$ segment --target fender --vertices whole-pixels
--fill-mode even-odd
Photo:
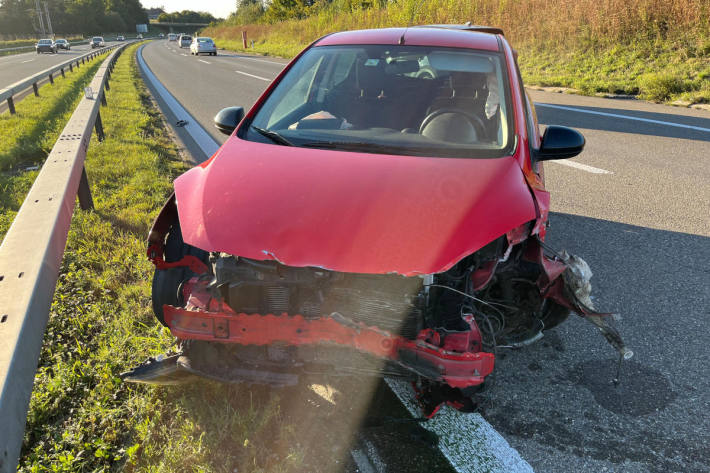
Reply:
[[[198,258],[192,255],[185,255],[179,261],[167,262],[164,254],[166,237],[169,231],[178,220],[178,214],[175,193],[173,192],[163,206],[155,220],[148,235],[147,242],[148,247],[147,252],[148,259],[155,265],[157,269],[166,269],[178,267],[187,267],[196,274],[201,274],[209,272],[208,266]]]

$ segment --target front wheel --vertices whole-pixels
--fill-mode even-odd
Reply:
[[[153,309],[156,319],[163,325],[167,326],[164,318],[163,305],[182,306],[184,302],[180,290],[182,283],[196,275],[188,267],[176,267],[178,268],[160,269],[156,268],[152,283],[152,301]],[[164,250],[164,257],[166,262],[173,262],[178,261],[187,255],[195,256],[206,263],[208,259],[208,253],[195,247],[184,243],[179,225],[177,221],[170,230],[167,237]]]

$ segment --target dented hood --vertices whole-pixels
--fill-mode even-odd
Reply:
[[[517,161],[511,157],[492,159],[467,159],[397,156],[300,148],[250,142],[232,136],[211,161],[184,174],[175,181],[177,203],[184,241],[207,251],[218,251],[259,260],[273,259],[290,266],[315,266],[337,271],[363,273],[427,274],[445,271],[457,262],[513,228],[536,218],[535,206]]]

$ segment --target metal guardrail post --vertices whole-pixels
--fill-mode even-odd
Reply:
[[[11,96],[7,98],[8,109],[9,109],[10,114],[15,114],[16,112],[13,99]]]
[[[48,76],[49,80],[49,81],[53,86],[54,82],[53,75],[51,72]]]
[[[84,163],[90,139],[100,108],[99,100],[83,97],[62,132],[42,167],[18,213],[0,246],[0,473],[16,473],[37,364],[40,356],[42,343],[74,208],[78,196],[81,209],[90,210],[93,205]],[[122,48],[111,54],[99,68],[89,87],[101,91],[105,81],[108,66]]]
[[[103,126],[101,118],[100,111],[97,114],[95,125],[95,129],[97,136],[99,142],[103,142],[105,137],[104,133]],[[84,177],[82,177],[83,181]],[[88,184],[88,180],[87,178],[87,182]]]
[[[88,178],[85,167],[83,167],[81,176],[77,192],[80,208],[85,211],[93,210],[94,206],[89,183]],[[104,136],[103,133],[103,128],[101,128],[101,132],[100,136],[99,141],[103,141]],[[100,120],[100,116],[97,114],[97,120]],[[100,122],[101,121],[97,121],[97,127]],[[97,132],[98,135],[98,129]]]
[[[62,68],[60,69],[62,77],[65,78],[65,73],[64,68]]]
[[[36,82],[35,81],[32,85],[34,93],[35,96],[39,97],[38,87]]]

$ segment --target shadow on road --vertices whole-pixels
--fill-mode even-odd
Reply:
[[[595,303],[600,310],[613,312],[622,316],[617,325],[628,346],[635,352],[634,358],[622,366],[620,386],[612,384],[618,358],[592,325],[577,317],[548,332],[541,342],[520,351],[509,351],[496,359],[497,381],[484,416],[516,447],[536,471],[556,472],[573,471],[599,471],[611,464],[611,471],[660,473],[669,471],[710,472],[710,419],[706,414],[710,401],[710,370],[706,364],[707,335],[710,331],[710,274],[707,263],[710,258],[710,237],[654,229],[563,213],[551,213],[551,228],[547,242],[553,247],[567,250],[584,258],[592,268]]]

